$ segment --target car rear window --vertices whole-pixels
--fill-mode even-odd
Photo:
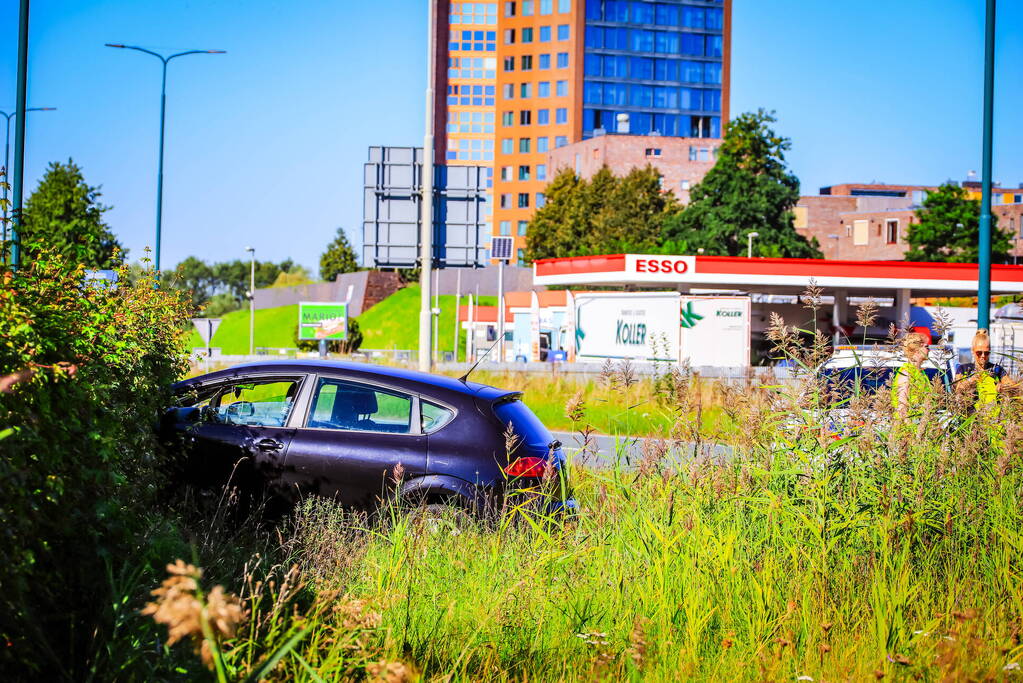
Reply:
[[[494,406],[494,412],[506,429],[510,425],[515,435],[525,444],[530,447],[546,450],[549,444],[553,441],[553,437],[549,431],[530,409],[520,400],[514,399],[500,402]]]
[[[853,395],[858,384],[859,393],[870,395],[889,385],[893,378],[896,368],[890,367],[852,367],[839,369],[822,369],[822,376],[826,379],[830,393],[835,401],[845,400]],[[924,372],[928,380],[932,381],[939,373],[938,368],[923,368]]]

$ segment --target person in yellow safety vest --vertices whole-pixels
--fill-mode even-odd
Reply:
[[[990,362],[990,340],[987,330],[981,329],[974,336],[971,347],[974,362],[962,364],[958,367],[955,380],[956,391],[961,395],[973,394],[973,409],[995,411],[1000,387],[1005,377],[1004,369],[1000,365]]]
[[[920,333],[909,333],[903,338],[902,345],[903,353],[907,360],[897,371],[891,385],[892,406],[898,416],[903,418],[919,413],[927,395],[931,390],[931,383],[922,367],[928,356],[927,339]]]

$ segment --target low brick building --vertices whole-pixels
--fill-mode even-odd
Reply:
[[[796,230],[808,238],[816,238],[825,258],[852,260],[902,260],[909,247],[907,240],[909,225],[918,222],[916,212],[928,192],[935,190],[935,186],[910,185],[864,184],[849,183],[821,188],[819,195],[801,197],[794,210]],[[997,218],[999,228],[1009,231],[1013,235],[1012,254],[1017,258],[1023,255],[1023,195],[1023,190],[994,188],[992,212]],[[971,182],[962,183],[972,199],[980,199]]]
[[[605,134],[554,149],[548,154],[551,177],[561,169],[570,168],[583,178],[590,178],[605,165],[617,176],[625,175],[634,168],[643,168],[650,164],[663,175],[662,189],[670,190],[684,203],[688,202],[690,188],[700,182],[714,164],[722,140],[714,138],[696,138],[649,135]]]

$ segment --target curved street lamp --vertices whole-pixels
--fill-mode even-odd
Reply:
[[[107,43],[107,47],[133,50],[153,56],[161,60],[162,66],[161,104],[160,117],[160,134],[159,151],[156,218],[156,233],[154,251],[154,267],[155,271],[160,271],[162,207],[163,164],[164,150],[165,124],[166,86],[167,65],[172,59],[193,54],[226,54],[224,50],[189,50],[165,56],[142,47]]]
[[[753,238],[759,237],[759,232],[754,231],[747,233],[748,243],[748,258],[752,258],[752,246]]]

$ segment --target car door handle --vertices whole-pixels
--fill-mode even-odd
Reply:
[[[280,450],[285,445],[281,442],[270,438],[265,438],[255,443],[256,448],[262,451],[273,451]]]

